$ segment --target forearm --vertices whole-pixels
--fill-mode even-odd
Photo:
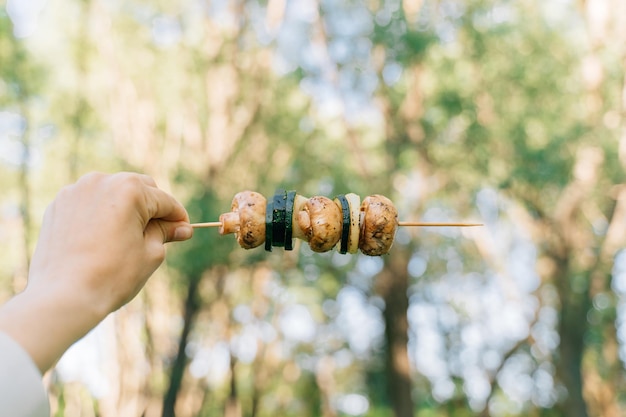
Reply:
[[[22,346],[32,359],[42,374],[52,367],[68,348],[101,321],[104,317],[90,306],[82,304],[82,298],[69,294],[51,294],[36,290],[28,289],[0,307],[0,331],[5,333]]]

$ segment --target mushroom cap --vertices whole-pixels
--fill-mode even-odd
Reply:
[[[391,201],[387,197],[377,194],[366,197],[363,201],[360,208],[362,217],[359,241],[359,247],[364,254],[372,256],[378,256],[387,253],[390,249],[393,243],[398,224],[398,214],[397,210]]]
[[[297,219],[298,225],[303,232],[312,250],[316,252],[325,252],[333,248],[339,241],[341,237],[342,219],[341,209],[329,198],[322,196],[316,196],[308,199],[299,212]]]
[[[235,232],[236,239],[240,246],[245,249],[250,249],[261,245],[265,240],[265,231],[266,199],[262,194],[252,191],[243,191],[236,194],[232,200],[231,211],[238,214],[239,218],[239,228]]]

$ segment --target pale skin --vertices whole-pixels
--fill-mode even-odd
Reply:
[[[38,242],[32,260],[26,289],[0,307],[0,331],[9,335],[27,351],[42,374],[52,366],[70,346],[85,335],[108,315],[133,299],[165,258],[165,243],[188,240],[194,234],[185,208],[169,194],[158,188],[153,179],[145,175],[130,173],[107,174],[93,173],[80,178],[75,184],[63,188],[45,212]]]

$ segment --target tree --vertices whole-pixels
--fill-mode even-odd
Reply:
[[[616,248],[624,243],[613,234],[621,221],[613,215],[619,206],[603,192],[618,184],[622,169],[615,157],[616,130],[604,127],[597,117],[619,104],[603,93],[603,83],[580,68],[591,65],[602,73],[602,64],[617,69],[606,72],[619,74],[618,61],[610,59],[601,64],[595,58],[590,65],[582,49],[568,44],[578,37],[564,37],[571,19],[580,18],[572,10],[560,20],[539,5],[528,3],[521,4],[475,2],[422,9],[422,15],[432,20],[418,20],[414,33],[410,22],[390,24],[380,38],[385,46],[387,65],[403,62],[404,76],[384,101],[389,126],[407,138],[407,148],[417,149],[422,170],[432,171],[443,185],[440,192],[459,207],[464,207],[479,187],[497,187],[521,209],[512,219],[532,232],[543,288],[555,288],[559,302],[553,305],[559,312],[558,331],[560,342],[551,359],[556,369],[554,377],[568,392],[555,408],[567,415],[618,413],[619,407],[615,393],[615,380],[599,383],[602,389],[583,383],[583,376],[595,374],[594,366],[585,367],[585,357],[594,357],[600,369],[617,360],[590,353],[599,346],[588,342],[590,334],[604,335],[595,343],[614,345],[611,313],[593,326],[588,319],[594,297],[609,293],[610,268]],[[529,338],[513,345],[503,356],[498,372],[518,353],[532,349],[534,318],[529,321]],[[428,49],[426,60],[420,53],[428,43],[427,33],[420,23],[439,32],[440,41]],[[501,260],[487,256],[488,267],[501,269]],[[600,404],[588,399],[592,391],[602,391]],[[498,373],[491,380],[489,400],[497,388]],[[621,77],[603,81],[620,87]],[[473,407],[489,409],[493,404],[479,402]],[[406,17],[400,8],[394,16],[402,22]],[[583,107],[579,104],[585,96],[592,107]],[[533,360],[539,363],[547,358],[532,354]],[[592,89],[584,76],[593,78]],[[407,28],[391,37],[399,27]],[[605,221],[607,229],[597,229]],[[492,248],[486,253],[500,254]],[[410,57],[405,62],[396,57]]]
[[[24,223],[33,223],[56,189],[87,170],[139,170],[154,176],[159,184],[184,202],[193,221],[216,220],[238,190],[251,189],[270,197],[277,188],[295,189],[304,196],[384,193],[396,203],[402,219],[449,220],[472,218],[485,222],[483,229],[400,229],[391,253],[380,258],[313,253],[302,243],[292,252],[239,249],[234,241],[211,230],[197,230],[193,241],[171,247],[167,262],[136,300],[113,316],[91,335],[115,348],[90,347],[116,367],[96,362],[88,368],[110,383],[108,390],[66,370],[74,351],[55,371],[51,391],[56,414],[250,416],[429,415],[620,415],[624,406],[618,394],[623,375],[620,354],[624,344],[614,329],[620,322],[624,200],[623,185],[623,34],[620,13],[601,13],[603,3],[618,11],[621,1],[585,2],[580,9],[552,2],[468,1],[304,2],[297,5],[273,0],[225,3],[132,1],[118,4],[96,1],[62,2],[41,14],[41,31],[24,41],[12,37],[6,16],[0,16],[0,54],[9,65],[0,67],[0,88],[9,86],[0,106],[27,119],[22,147],[42,153],[42,164],[0,165],[9,194],[0,196],[1,205],[22,200]],[[0,278],[5,291],[17,267],[10,255],[1,255]],[[37,72],[33,54],[44,62],[46,77]],[[26,254],[32,238],[25,230],[20,234]],[[40,139],[40,126],[52,126],[47,142]]]

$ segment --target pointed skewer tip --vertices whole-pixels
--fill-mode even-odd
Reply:
[[[400,226],[404,226],[427,227],[468,227],[483,226],[482,223],[458,222],[419,222],[403,221],[399,221],[398,224]]]

